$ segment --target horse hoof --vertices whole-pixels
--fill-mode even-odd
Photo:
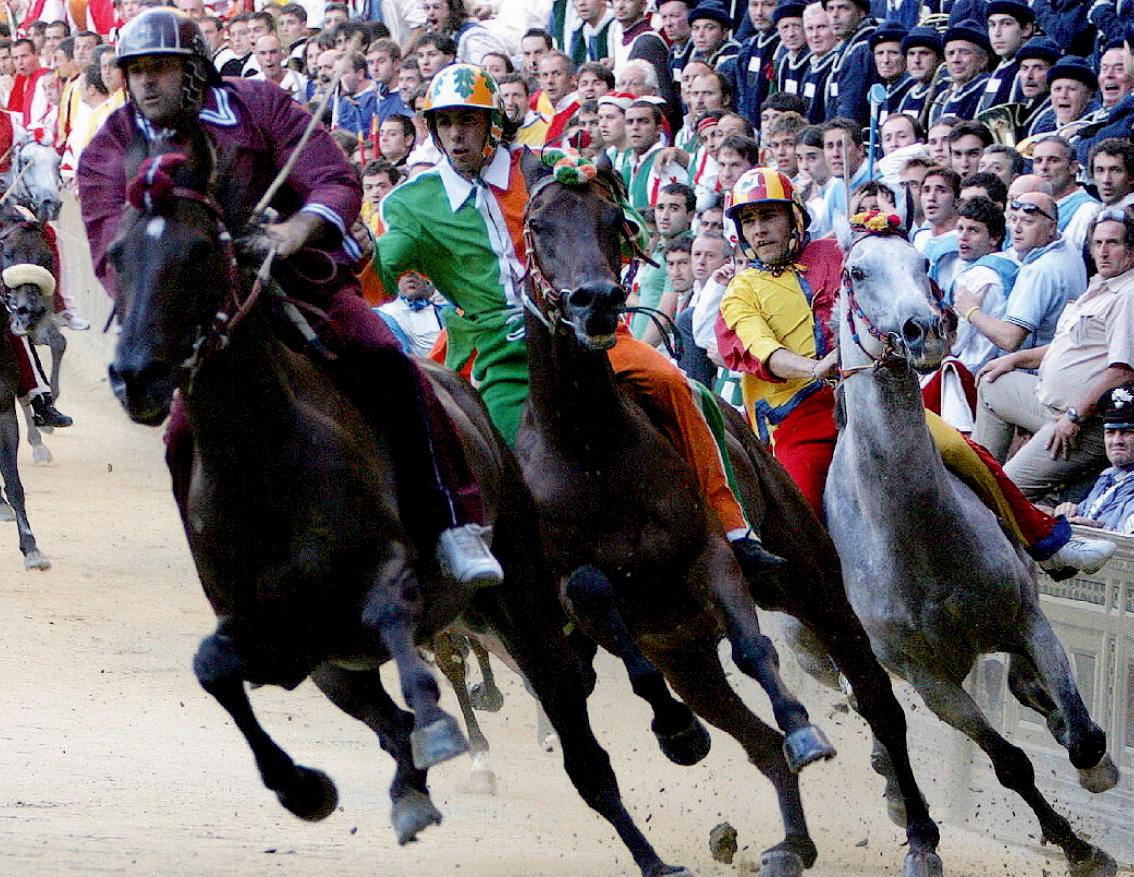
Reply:
[[[1118,869],[1116,861],[1106,853],[1096,847],[1092,847],[1092,853],[1087,859],[1077,863],[1069,863],[1069,872],[1072,877],[1115,877]]]
[[[53,457],[50,450],[43,444],[32,447],[32,456],[33,464],[39,466],[46,466],[53,463]]]
[[[479,752],[472,755],[472,766],[467,787],[467,791],[473,794],[484,795],[496,795],[496,775],[489,765],[488,752]]]
[[[643,873],[643,877],[694,877],[693,871],[683,866],[659,864],[657,867],[646,869]]]
[[[7,502],[0,500],[0,523],[14,522],[16,521],[16,517],[11,507]]]
[[[33,549],[26,554],[24,560],[25,569],[30,570],[45,571],[51,568],[52,564],[38,549]]]
[[[432,825],[439,825],[442,820],[442,815],[433,804],[428,794],[415,789],[411,789],[393,802],[391,812],[391,820],[399,846],[416,840],[417,834]]]
[[[489,712],[497,712],[502,708],[504,701],[503,695],[495,686],[489,687],[482,682],[478,682],[470,687],[469,692],[470,703],[474,710]]]
[[[323,820],[333,813],[338,804],[338,794],[334,783],[327,774],[319,770],[296,765],[297,779],[289,788],[276,791],[281,804],[292,813],[303,820],[314,822]]]
[[[1095,794],[1100,794],[1114,788],[1118,784],[1120,777],[1119,770],[1109,755],[1105,754],[1098,764],[1091,768],[1079,770],[1079,782],[1082,787]]]
[[[414,765],[418,770],[424,770],[465,753],[469,747],[467,740],[454,719],[446,714],[426,726],[411,733],[411,746]]]
[[[667,734],[658,730],[656,719],[650,725],[664,755],[672,762],[679,765],[689,766],[697,763],[708,755],[711,745],[711,738],[703,723],[694,715],[690,713],[688,725],[675,733]]]
[[[911,852],[906,856],[902,874],[902,877],[943,877],[943,862],[935,852]]]
[[[821,729],[813,725],[808,725],[793,732],[786,737],[783,746],[789,768],[794,773],[799,773],[804,767],[818,760],[831,759],[837,754],[835,749],[830,743]]]
[[[42,434],[49,435],[54,432],[54,426],[45,425],[43,426],[38,426],[37,428]]]
[[[758,873],[759,877],[801,877],[804,870],[804,864],[802,858],[794,852],[783,850],[771,850],[762,854]]]
[[[544,735],[540,740],[540,744],[544,751],[548,753],[553,753],[559,747],[559,737],[557,733],[553,731]]]

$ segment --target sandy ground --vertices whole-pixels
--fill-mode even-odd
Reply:
[[[11,525],[0,525],[0,670],[4,692],[0,709],[0,875],[404,875],[464,875],[468,877],[602,877],[637,873],[612,831],[575,796],[556,755],[536,747],[532,702],[506,670],[500,672],[506,708],[484,718],[499,788],[492,798],[468,791],[468,760],[449,762],[431,773],[433,795],[446,820],[408,848],[398,848],[389,825],[386,790],[393,766],[366,729],[340,713],[307,683],[296,691],[258,690],[252,698],[267,729],[300,761],[326,769],[339,783],[341,808],[322,824],[305,824],[288,815],[262,787],[245,744],[223,711],[197,686],[189,664],[198,639],[212,629],[212,616],[197,583],[167,487],[158,432],[131,425],[108,393],[102,359],[91,339],[73,335],[61,407],[76,418],[76,427],[46,438],[58,462],[50,468],[34,468],[25,450],[23,471],[35,533],[55,567],[45,574],[24,572]],[[693,769],[666,763],[648,731],[648,717],[610,658],[602,658],[591,711],[598,734],[614,760],[627,803],[663,857],[709,876],[743,872],[710,859],[707,832],[722,819],[735,825],[748,858],[780,838],[771,787],[745,761],[736,743],[715,733],[712,753]],[[902,833],[885,819],[880,782],[868,768],[864,724],[820,699],[809,701],[814,714],[842,752],[837,761],[807,769],[803,783],[811,824],[822,854],[812,876],[900,874]],[[963,831],[944,821],[942,853],[950,877],[1066,874],[1059,860]],[[931,801],[949,786],[928,764],[921,769]],[[765,713],[762,698],[742,684],[748,701]]]

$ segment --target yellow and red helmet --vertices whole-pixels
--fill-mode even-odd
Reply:
[[[789,247],[787,258],[792,261],[802,248],[805,233],[810,224],[810,215],[796,195],[791,180],[784,174],[774,169],[757,167],[744,172],[733,186],[729,203],[725,211],[727,217],[733,221],[736,235],[749,258],[754,258],[743,235],[741,217],[746,208],[755,205],[773,203],[786,205],[794,222],[793,245]]]

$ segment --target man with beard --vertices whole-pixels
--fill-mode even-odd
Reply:
[[[1117,138],[1108,138],[1096,144],[1089,155],[1088,168],[1104,207],[1128,208],[1134,205],[1134,143]]]

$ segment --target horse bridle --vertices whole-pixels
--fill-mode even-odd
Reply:
[[[851,269],[845,265],[856,245],[864,238],[874,236],[868,234],[860,236],[853,241],[845,254],[841,281],[842,291],[847,301],[847,326],[856,345],[871,362],[866,365],[837,370],[841,380],[859,373],[884,367],[893,367],[906,364],[906,358],[897,352],[905,346],[897,332],[882,332],[870,319],[856,299]],[[945,302],[944,294],[937,283],[930,277],[931,305],[943,321],[956,320],[953,311]],[[882,355],[876,355],[866,348],[861,339],[856,322],[856,317],[870,336],[882,345]]]

